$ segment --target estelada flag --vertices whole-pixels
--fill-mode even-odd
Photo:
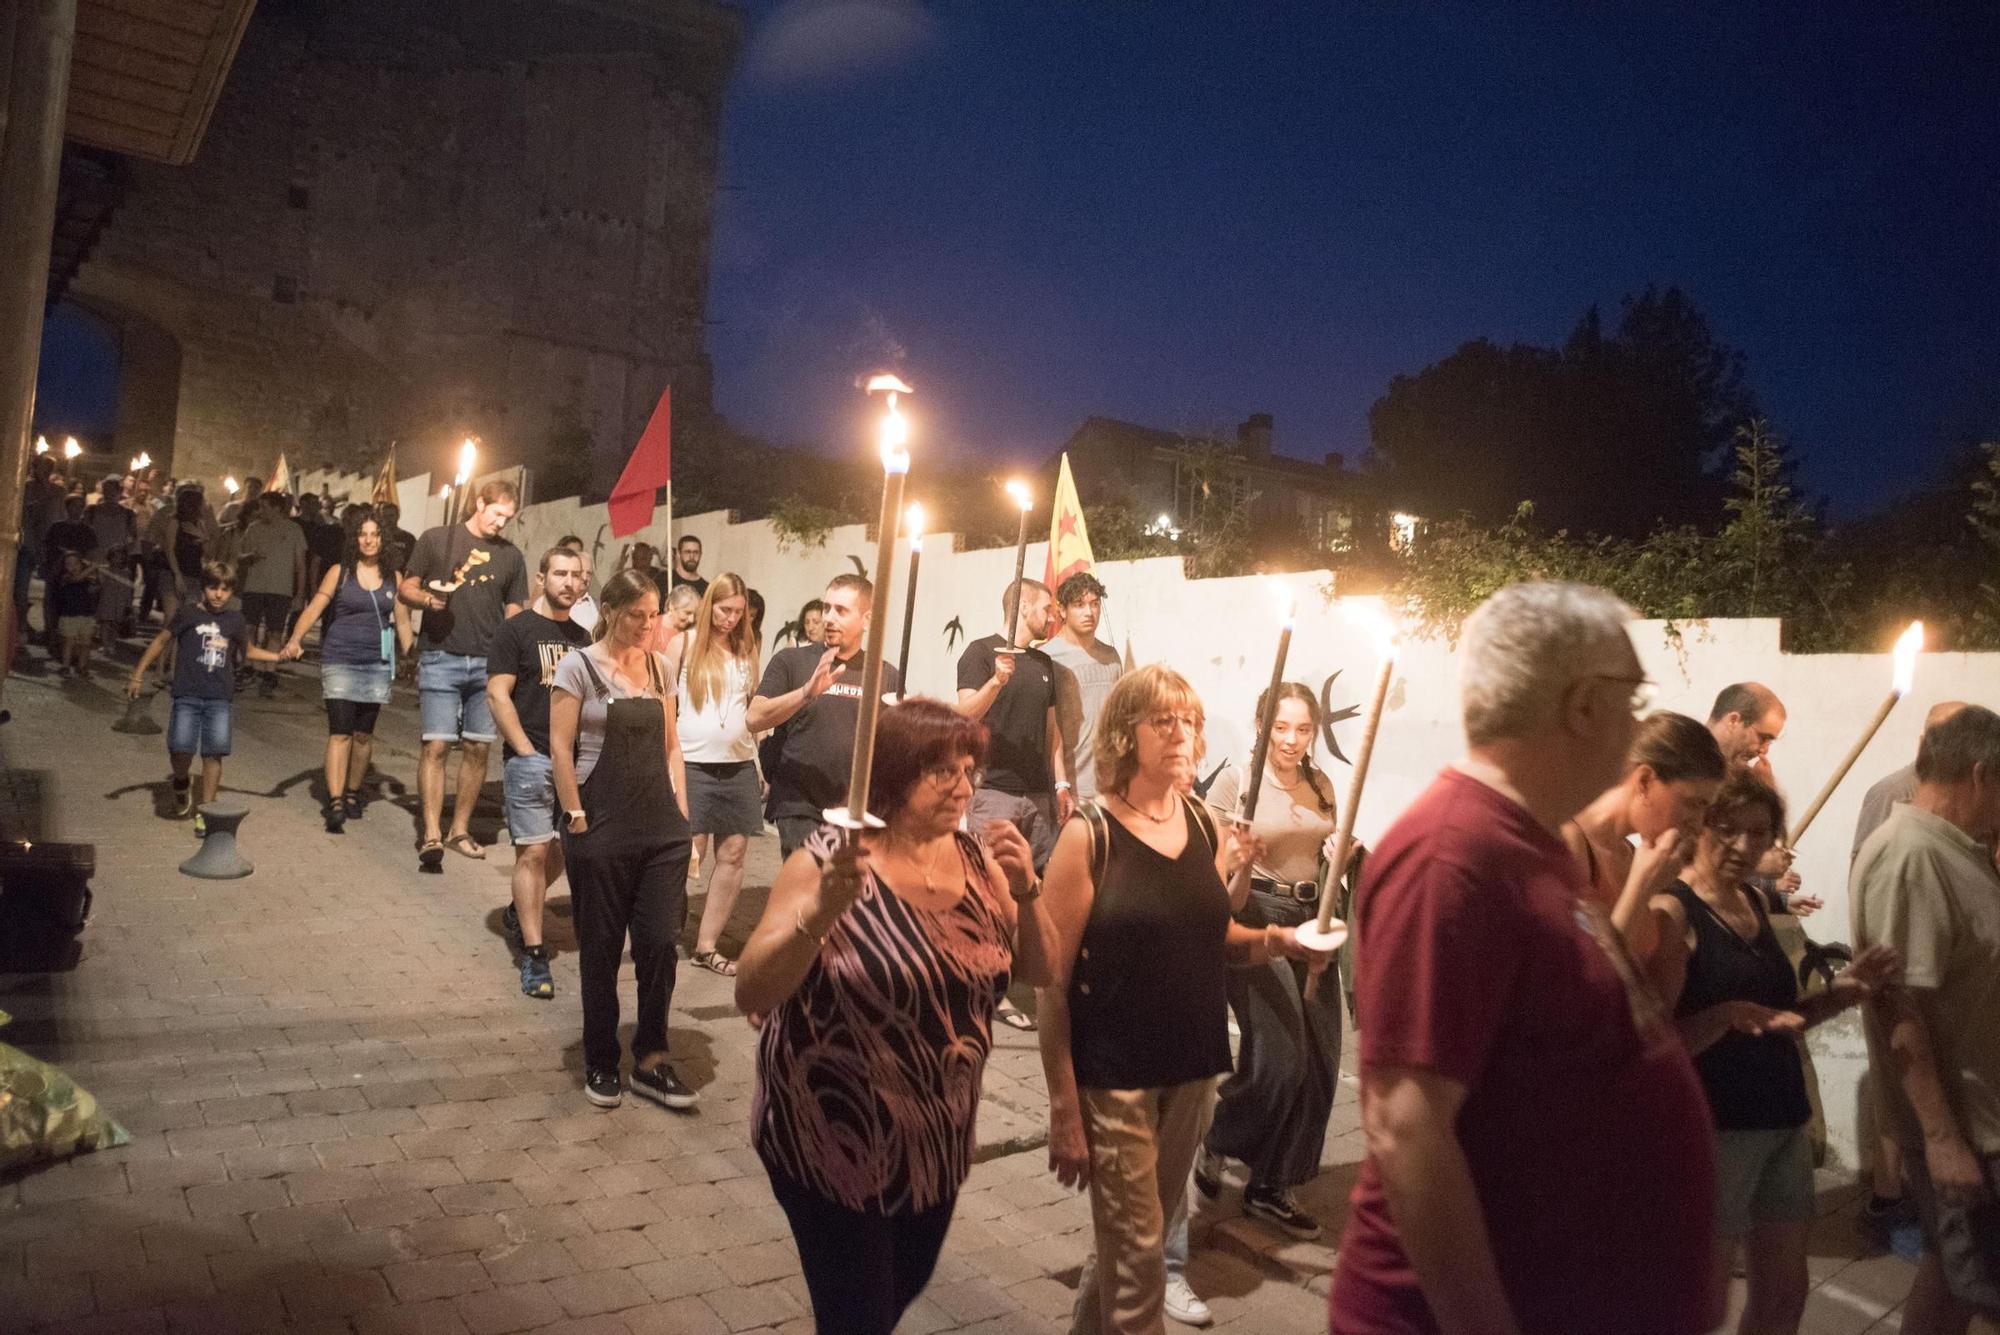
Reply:
[[[397,502],[397,480],[395,464],[395,442],[392,441],[384,461],[376,477],[371,498],[374,504],[391,504]]]
[[[671,485],[671,385],[667,385],[608,500],[607,507],[613,538],[623,538],[647,526],[652,520],[658,491]]]
[[[267,491],[281,493],[288,492],[291,487],[291,479],[284,453],[280,451],[266,486]]]
[[[1060,588],[1061,582],[1073,575],[1091,570],[1095,564],[1086,529],[1084,516],[1066,453],[1061,457],[1058,480],[1051,510],[1051,529],[1044,583],[1052,593]]]

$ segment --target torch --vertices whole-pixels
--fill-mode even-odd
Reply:
[[[1270,682],[1257,721],[1258,732],[1253,744],[1249,769],[1249,783],[1242,800],[1238,822],[1247,827],[1253,822],[1261,792],[1270,736],[1274,723],[1279,693],[1294,627],[1294,599],[1282,583],[1272,581],[1277,594],[1281,617],[1281,626]]]
[[[904,621],[902,626],[899,659],[899,673],[901,680],[901,694],[906,697],[909,693],[909,657],[916,599],[917,582],[922,551],[923,528],[925,516],[921,504],[913,503],[908,508],[905,520],[909,537],[910,557]]]
[[[846,807],[826,810],[827,821],[846,830],[851,841],[866,827],[880,828],[884,822],[868,813],[873,747],[880,707],[887,617],[871,614],[866,643]],[[880,431],[880,451],[884,473],[872,606],[879,609],[887,599],[893,572],[893,555],[904,485],[911,460],[906,448],[909,426],[898,410],[898,396],[914,392],[894,375],[876,375],[866,383],[867,393],[885,393],[886,408]]]
[[[1025,481],[1014,479],[1005,484],[1006,493],[1019,505],[1020,517],[1017,541],[1016,563],[1013,582],[1010,586],[1010,595],[1013,600],[1013,612],[1007,630],[1006,641],[1000,652],[1012,654],[1018,652],[1016,643],[1022,608],[1021,583],[1025,568],[1025,554],[1028,537],[1028,517],[1033,507],[1032,496]]]
[[[1923,647],[1923,627],[1920,621],[1911,623],[1894,647],[1891,690],[1859,737],[1800,818],[1789,835],[1788,846],[1795,848],[1805,832],[1900,700],[1911,688],[1917,655]]]
[[[38,436],[34,446],[34,453],[37,455],[47,454],[51,450],[46,436]]]
[[[232,474],[223,478],[223,485],[227,494],[233,499],[238,493],[241,487]]]
[[[1296,929],[1299,940],[1310,948],[1322,951],[1337,949],[1347,936],[1346,926],[1334,927],[1335,899],[1354,843],[1353,835],[1359,806],[1395,665],[1397,649],[1393,625],[1374,608],[1365,613],[1353,606],[1354,613],[1368,620],[1376,632],[1381,660],[1348,787],[1336,825],[1334,852],[1322,885],[1316,923]]]
[[[463,441],[458,458],[458,468],[452,484],[445,493],[447,500],[446,525],[465,518],[466,504],[465,488],[470,480],[477,463],[477,448],[474,440],[469,437]]]
[[[79,457],[82,452],[82,447],[75,436],[68,436],[65,441],[63,448],[63,453],[66,460],[74,460]]]

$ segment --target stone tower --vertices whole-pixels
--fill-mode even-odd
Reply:
[[[66,295],[114,326],[121,354],[120,453],[146,452],[179,478],[264,472],[282,449],[294,467],[371,468],[394,439],[403,474],[446,468],[461,436],[482,436],[485,465],[525,462],[548,478],[610,475],[669,382],[678,420],[708,411],[711,379],[703,339],[722,94],[742,36],[734,11],[700,0],[263,0],[249,27],[201,152],[190,167],[115,162],[115,200],[67,281]]]

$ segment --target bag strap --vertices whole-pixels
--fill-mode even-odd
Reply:
[[[1219,836],[1213,816],[1205,803],[1196,800],[1185,793],[1180,793],[1180,799],[1194,816],[1197,825],[1203,836],[1211,857],[1217,852]]]
[[[1108,818],[1101,805],[1094,798],[1080,803],[1076,814],[1085,821],[1089,840],[1089,864],[1094,888],[1100,887],[1108,864],[1109,840]]]

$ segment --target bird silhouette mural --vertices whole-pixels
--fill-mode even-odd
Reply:
[[[1361,711],[1358,705],[1347,706],[1336,709],[1332,703],[1332,691],[1334,684],[1341,674],[1338,669],[1325,679],[1320,694],[1322,713],[1322,731],[1330,754],[1344,764],[1353,765],[1351,761],[1341,750],[1333,728],[1337,723],[1360,716]]]
[[[868,579],[868,572],[860,556],[851,553],[846,557],[854,566],[855,574],[862,579]]]
[[[966,633],[960,616],[954,616],[946,625],[944,629],[948,652],[955,650],[957,642],[965,637]]]

